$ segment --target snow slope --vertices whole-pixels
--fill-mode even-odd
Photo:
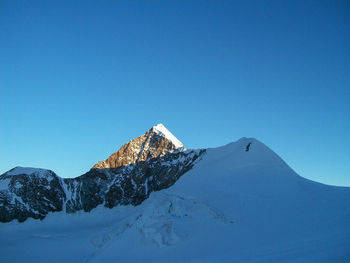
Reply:
[[[243,138],[238,141],[219,148],[208,149],[202,160],[191,170],[180,178],[171,188],[154,193],[138,207],[121,206],[110,209],[100,207],[88,213],[65,214],[61,213],[50,214],[44,221],[27,220],[23,223],[13,222],[0,224],[0,249],[2,262],[60,262],[302,262],[350,262],[350,188],[329,186],[310,181],[299,176],[274,153],[267,147],[255,139]],[[251,143],[249,151],[245,151],[248,143]]]
[[[8,175],[14,175],[27,174],[29,175],[35,173],[40,175],[44,175],[48,172],[46,171],[48,170],[40,168],[24,167],[22,167],[18,166],[10,170],[7,174]]]

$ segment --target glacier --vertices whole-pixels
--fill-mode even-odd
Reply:
[[[350,262],[350,188],[325,185],[305,179],[297,174],[274,152],[258,140],[251,138],[244,138],[221,147],[207,149],[202,159],[192,169],[187,172],[171,187],[150,194],[149,198],[137,206],[127,205],[107,209],[101,205],[87,213],[81,211],[71,214],[63,212],[49,213],[44,220],[27,219],[23,224],[16,221],[0,224],[0,249],[2,262],[198,262],[318,262]],[[245,149],[250,142],[249,152]]]

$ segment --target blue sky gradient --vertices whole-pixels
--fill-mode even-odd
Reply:
[[[270,147],[301,175],[307,178],[329,184],[350,186],[350,1],[107,1],[0,1],[0,174],[18,165],[50,168],[63,177],[77,176],[85,172],[98,161],[104,159],[127,141],[142,134],[155,124],[162,123],[189,148],[215,147],[234,141],[242,137],[255,137]]]

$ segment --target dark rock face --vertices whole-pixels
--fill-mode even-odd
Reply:
[[[71,213],[81,210],[88,212],[100,205],[110,208],[120,205],[138,205],[148,198],[151,192],[167,188],[174,184],[181,176],[192,168],[203,156],[206,150],[186,150],[181,143],[173,141],[159,132],[154,127],[144,134],[122,146],[119,150],[104,161],[98,163],[88,172],[76,178],[62,179],[50,170],[17,167],[0,176],[0,222],[8,222],[15,219],[21,222],[28,218],[43,219],[49,212],[64,211]]]
[[[42,219],[50,212],[62,211],[63,205],[63,200],[66,198],[65,193],[62,187],[62,180],[53,172],[49,170],[37,169],[33,172],[28,174],[21,171],[19,166],[0,176],[0,180],[2,187],[0,191],[0,222],[7,222],[16,219],[21,222],[30,217],[38,219]],[[7,182],[8,189],[3,189],[3,187]]]
[[[246,147],[246,152],[248,152],[250,148],[251,144],[251,142],[249,142]]]
[[[110,208],[120,205],[138,205],[148,198],[149,194],[154,191],[158,191],[169,187],[175,183],[182,175],[192,168],[198,159],[206,150],[192,151],[170,153],[164,156],[114,168],[110,168],[98,169],[94,168],[85,174],[77,178],[71,179],[64,179],[67,189],[74,194],[66,203],[67,212],[73,212],[79,210],[89,211],[97,206],[101,204]]]

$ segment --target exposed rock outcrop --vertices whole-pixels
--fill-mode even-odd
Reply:
[[[66,195],[62,186],[62,179],[58,177],[55,173],[49,170],[18,167],[15,167],[6,173],[0,176],[0,222],[7,222],[16,219],[21,222],[30,217],[37,219],[42,219],[50,212],[62,211]]]
[[[167,188],[174,184],[181,176],[192,168],[205,152],[205,150],[187,150],[162,124],[153,127],[143,135],[127,143],[105,160],[95,164],[91,170],[77,178],[61,178],[49,170],[17,167],[0,176],[0,222],[8,222],[15,219],[22,222],[29,217],[43,219],[49,212],[64,211],[71,213],[79,210],[90,211],[99,205],[110,208],[120,205],[138,205],[148,198],[151,192]]]
[[[92,167],[95,168],[101,169],[108,168],[116,168],[124,166],[138,162],[146,161],[152,159],[165,156],[167,154],[172,153],[177,150],[181,151],[185,150],[183,144],[176,139],[162,124],[158,124],[150,129],[143,135],[130,141],[122,146],[119,150],[114,153],[105,160],[99,162]]]

